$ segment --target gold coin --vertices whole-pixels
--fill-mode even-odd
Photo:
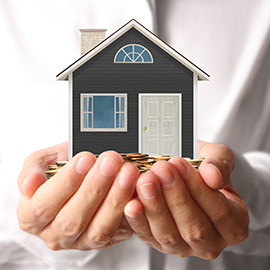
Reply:
[[[128,152],[127,157],[131,158],[135,158],[146,157],[148,156],[148,154],[134,153],[129,153]]]
[[[46,173],[44,174],[51,176],[55,175],[58,171],[59,170],[48,170],[44,172]]]
[[[132,161],[133,164],[139,168],[145,166],[143,164],[136,162],[133,163]]]
[[[57,161],[56,164],[58,167],[62,167],[66,165],[68,161]]]
[[[129,159],[133,161],[138,161],[147,159],[144,157],[130,157]]]
[[[170,157],[155,157],[153,158],[157,161],[163,160],[167,161],[170,160]]]
[[[155,159],[154,159],[148,158],[150,159],[141,160],[140,162],[143,164],[148,164],[155,163]]]
[[[48,168],[48,170],[55,170],[59,167],[56,165],[49,165]]]
[[[203,161],[199,160],[188,160],[188,162],[194,165],[197,165],[201,163]]]
[[[143,164],[144,169],[145,168],[149,168],[148,169],[152,168],[153,165],[151,164]]]

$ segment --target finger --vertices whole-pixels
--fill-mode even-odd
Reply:
[[[113,238],[103,246],[99,249],[105,249],[111,246],[121,242],[129,239],[133,234],[133,232],[130,226],[125,218],[125,216],[122,220],[120,227],[117,231]]]
[[[37,167],[34,167],[28,170],[28,174],[25,179],[24,179],[20,189],[21,193],[21,195],[30,200],[38,188],[48,180],[47,177],[42,169]]]
[[[239,242],[245,236],[240,232],[247,231],[243,229],[248,223],[248,217],[246,207],[241,201],[237,195],[224,191],[224,192],[217,191],[209,188],[196,170],[186,161],[178,157],[174,157],[169,161],[177,170],[184,182],[192,197],[208,217],[217,231],[222,237],[226,243],[226,244]]]
[[[125,218],[123,218],[121,223],[120,227],[112,239],[99,249],[105,249],[123,241],[128,240],[133,234],[133,232],[130,226]]]
[[[205,214],[193,199],[180,176],[179,175],[173,165],[167,162],[160,162],[152,167],[152,171],[158,178],[162,187],[162,191],[174,220],[181,235],[192,249],[191,255],[199,256],[207,259],[213,256],[212,252],[217,250],[216,246],[220,248],[222,239],[218,234]]]
[[[129,201],[125,208],[125,215],[128,222],[138,239],[139,239],[146,244],[153,247],[161,251],[161,246],[159,242],[157,242],[152,233],[150,229],[148,221],[144,213],[144,208],[142,204],[139,199],[131,199],[133,200]]]
[[[57,161],[62,160],[67,160],[68,156],[68,148],[66,142],[55,146],[32,153],[25,161],[21,172],[18,178],[18,186],[22,194],[23,195],[29,198],[33,195],[34,188],[38,189],[37,188],[47,180],[47,178],[44,172],[49,164],[53,164]]]
[[[134,193],[136,185],[137,180],[140,174],[139,170],[134,164],[128,163],[124,163],[119,172],[108,193],[106,197],[102,203],[99,208],[88,227],[83,233],[77,241],[77,243],[81,249],[81,245],[91,246],[93,248],[100,248],[105,246],[109,242],[113,239],[120,226],[124,213],[124,208],[127,203],[132,197]]]
[[[90,223],[92,218],[103,201],[107,194],[111,186],[123,163],[121,156],[117,153],[113,151],[108,151],[101,154],[90,171],[88,173],[77,191],[62,208],[53,221],[43,231],[40,235],[43,239],[50,239],[48,244],[57,249],[57,245],[62,248],[70,248],[73,244],[81,235]],[[76,244],[73,248],[83,249],[89,249],[92,247],[82,246]]]
[[[199,168],[200,173],[202,177],[208,186],[214,189],[220,189],[227,185],[231,185],[230,175],[234,168],[235,164],[235,158],[233,153],[227,146],[220,144],[206,143],[199,140],[199,155],[205,157],[205,158]]]
[[[43,229],[56,215],[69,198],[77,191],[89,169],[92,167],[96,159],[93,154],[86,152],[82,152],[76,156],[53,177],[38,188],[30,201],[24,197],[20,197],[20,202],[17,209],[19,221],[26,230],[30,230],[32,233],[36,233]]]
[[[185,242],[181,237],[171,214],[163,197],[160,187],[158,179],[154,173],[150,172],[141,175],[137,183],[137,190],[139,198],[142,203],[144,207],[146,217],[149,223],[150,228],[153,235],[155,239],[159,242],[162,249],[162,252],[166,253],[177,254],[187,254],[188,246]]]
[[[113,238],[113,243],[118,243],[127,240],[133,235],[133,231],[125,216],[123,216],[119,227]]]

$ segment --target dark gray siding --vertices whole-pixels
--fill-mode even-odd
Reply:
[[[182,156],[193,158],[193,73],[149,40],[135,29],[131,29],[125,34],[79,68],[73,74],[73,155],[81,151],[90,151],[97,154],[109,149],[121,152],[138,152],[138,93],[182,93]],[[128,93],[128,132],[80,132],[80,93]],[[154,60],[154,64],[117,64],[113,63],[115,54],[121,47],[130,43],[137,43],[142,45],[149,49],[152,54]]]

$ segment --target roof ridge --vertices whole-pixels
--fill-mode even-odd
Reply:
[[[100,42],[90,50],[84,54],[66,68],[56,75],[56,77],[58,77],[72,66],[75,64],[98,47],[103,43],[109,39],[122,29],[132,22],[136,23],[137,24],[152,35],[163,43],[176,53],[179,55],[193,66],[195,67],[203,73],[208,77],[210,77],[210,75],[208,74],[196,65],[183,55],[180,53],[166,42],[163,40],[158,36],[143,25],[133,18],[110,35],[106,38]],[[132,27],[134,27],[133,25]]]

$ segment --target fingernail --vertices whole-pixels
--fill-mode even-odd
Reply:
[[[24,181],[21,187],[21,191],[22,195],[28,199],[32,199],[31,198],[38,188],[47,181],[47,178],[45,174],[44,175],[44,171],[39,168],[33,168],[28,174],[24,180]]]
[[[21,191],[22,195],[28,198],[30,198],[30,197],[27,191],[28,191],[28,187],[31,180],[29,176],[27,176],[23,182],[22,186],[21,187]]]
[[[217,170],[218,170],[217,166],[211,161],[208,161],[205,163],[210,165]]]
[[[125,206],[124,211],[125,215],[131,218],[136,218],[137,216],[138,215],[134,214],[134,210],[131,204],[129,203]]]
[[[161,186],[166,187],[168,187],[172,186],[172,185],[174,181],[174,177],[170,169],[166,168],[160,168],[154,171],[154,172],[158,177],[160,181]]]
[[[223,180],[225,180],[222,175],[220,171],[216,165],[212,162],[211,161],[207,161],[207,164],[211,166],[214,170],[214,173],[218,175],[219,175],[221,183],[220,181],[220,187],[223,187],[225,185],[225,181]]]
[[[75,166],[75,169],[77,173],[82,175],[86,174],[89,170],[89,159],[88,161],[86,157],[81,157],[77,162]]]
[[[135,179],[135,174],[133,174],[129,172],[122,171],[121,173],[121,170],[118,176],[119,186],[124,189],[126,189],[130,188],[134,185]]]
[[[103,157],[101,161],[99,166],[99,170],[102,175],[107,176],[112,176],[116,174],[119,168],[119,167],[116,161],[112,158],[108,157]]]
[[[138,186],[140,193],[141,194],[143,198],[148,199],[152,199],[156,196],[157,190],[156,184],[154,183],[149,183],[145,184]]]

